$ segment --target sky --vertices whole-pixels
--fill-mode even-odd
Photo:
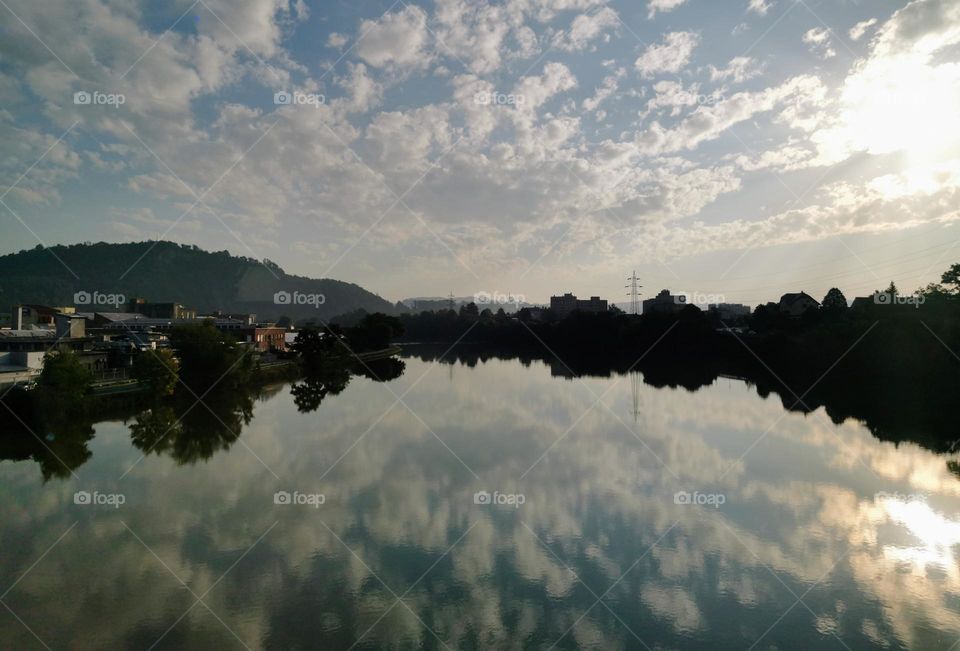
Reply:
[[[905,292],[936,281],[960,256],[960,0],[436,0],[432,1],[178,0],[1,0],[0,22],[0,252],[87,241],[171,240],[279,263],[288,273],[352,281],[393,301],[416,296],[514,295],[536,303],[566,291],[625,302],[627,277],[636,269],[645,298],[664,288],[721,302],[756,304],[802,289],[819,299],[835,285],[851,300],[894,282]]]

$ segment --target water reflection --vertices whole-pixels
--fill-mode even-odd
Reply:
[[[957,571],[960,483],[940,456],[915,444],[882,442],[854,420],[835,425],[823,412],[789,412],[741,381],[720,379],[694,393],[613,377],[559,380],[545,363],[490,359],[456,366],[455,372],[409,357],[404,371],[387,381],[406,406],[375,380],[356,375],[337,392],[327,391],[318,412],[302,412],[296,395],[284,389],[258,404],[242,429],[242,445],[223,445],[202,464],[182,466],[178,454],[151,454],[120,480],[142,452],[129,445],[136,421],[100,423],[87,443],[93,455],[74,479],[43,484],[31,463],[0,463],[0,539],[11,552],[0,558],[2,589],[21,579],[3,601],[52,648],[163,648],[349,649],[460,648],[572,649],[723,648],[949,649],[960,637],[960,581]],[[13,649],[43,648],[13,615],[0,619],[0,637]],[[76,490],[122,491],[128,500],[121,509],[73,505]],[[274,503],[276,491],[325,494],[323,507]],[[522,507],[474,503],[477,491],[525,495]],[[678,491],[725,495],[719,508],[676,503]]]

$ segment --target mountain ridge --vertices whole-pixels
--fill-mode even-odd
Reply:
[[[75,305],[74,296],[84,291],[91,296],[108,297],[121,295],[128,301],[138,297],[151,302],[177,302],[204,314],[220,310],[233,313],[255,313],[258,319],[271,321],[286,315],[295,321],[313,318],[325,319],[359,309],[391,313],[395,310],[390,302],[356,284],[332,279],[317,279],[288,274],[275,262],[231,255],[226,251],[210,252],[193,245],[162,241],[145,241],[130,243],[85,243],[36,248],[0,256],[0,309],[8,313],[15,304],[30,303],[63,306]],[[112,303],[77,304],[78,311],[118,311]]]

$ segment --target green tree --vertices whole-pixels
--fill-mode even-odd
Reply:
[[[50,351],[45,355],[43,368],[38,381],[40,396],[44,411],[54,409],[60,413],[75,413],[85,410],[86,397],[93,379],[92,374],[81,362],[78,355],[71,350]]]
[[[822,309],[826,312],[833,314],[840,314],[844,312],[848,309],[847,299],[838,288],[831,288],[825,296],[822,302]]]
[[[180,376],[184,383],[195,392],[205,392],[214,388],[221,390],[238,390],[250,381],[252,370],[252,359],[235,340],[216,329],[211,321],[198,325],[191,325],[176,327],[170,332],[170,342],[180,361]]]
[[[142,351],[134,361],[132,372],[133,377],[143,384],[147,385],[154,394],[163,396],[172,394],[178,380],[179,362],[170,350],[165,349]]]

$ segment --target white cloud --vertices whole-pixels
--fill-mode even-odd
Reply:
[[[960,133],[942,126],[952,123],[960,112],[960,68],[953,62],[936,62],[939,53],[960,43],[960,5],[946,0],[924,0],[912,3],[896,13],[879,29],[868,58],[860,63],[842,85],[838,109],[831,117],[831,124],[813,135],[825,163],[843,160],[854,152],[863,151],[878,155],[905,151],[914,163],[929,163],[960,155]]]
[[[722,81],[730,81],[738,84],[757,76],[761,73],[761,66],[757,60],[750,57],[739,56],[731,59],[726,68],[719,69],[712,65],[709,66],[711,81],[715,82]]]
[[[570,51],[582,50],[588,46],[590,42],[602,35],[609,39],[609,35],[603,35],[606,30],[617,28],[620,23],[617,13],[612,9],[607,7],[599,11],[589,14],[578,15],[573,21],[569,29],[565,32],[558,34],[554,42],[554,47],[561,50]]]
[[[810,51],[825,59],[833,58],[837,54],[831,45],[831,35],[830,31],[824,28],[812,28],[803,35],[803,42],[810,46]]]
[[[790,100],[795,101],[818,96],[818,90],[822,88],[821,80],[812,76],[798,76],[778,86],[758,92],[742,92],[709,106],[702,106],[672,129],[665,128],[658,122],[652,123],[648,129],[637,134],[636,141],[643,151],[650,154],[660,154],[694,149],[702,143],[716,138],[731,127],[758,114],[771,111]]]
[[[426,24],[427,18],[426,13],[416,5],[408,5],[402,10],[387,14],[375,21],[365,20],[360,24],[359,33],[363,35],[354,50],[366,63],[377,68],[393,66],[403,69],[416,69],[425,67],[431,59],[427,52],[429,36]]]
[[[773,4],[772,0],[749,0],[748,7],[748,11],[762,15],[766,15]]]
[[[875,17],[872,19],[860,22],[855,25],[849,31],[849,36],[853,41],[857,41],[865,35],[878,21]]]
[[[665,13],[670,12],[687,1],[685,0],[648,0],[648,18],[652,20],[656,15],[658,11]]]
[[[606,76],[596,90],[593,96],[583,100],[582,107],[586,112],[593,112],[606,100],[612,96],[617,91],[620,79],[626,75],[626,68],[620,68],[612,75]],[[601,119],[598,114],[598,119]]]
[[[635,62],[635,66],[640,73],[642,77],[648,78],[661,73],[676,73],[682,71],[689,61],[700,40],[700,36],[693,32],[672,32],[665,35],[662,43],[649,46]]]
[[[349,41],[349,37],[343,34],[332,32],[328,37],[326,43],[327,47],[330,47],[335,49],[339,49],[343,47]]]

